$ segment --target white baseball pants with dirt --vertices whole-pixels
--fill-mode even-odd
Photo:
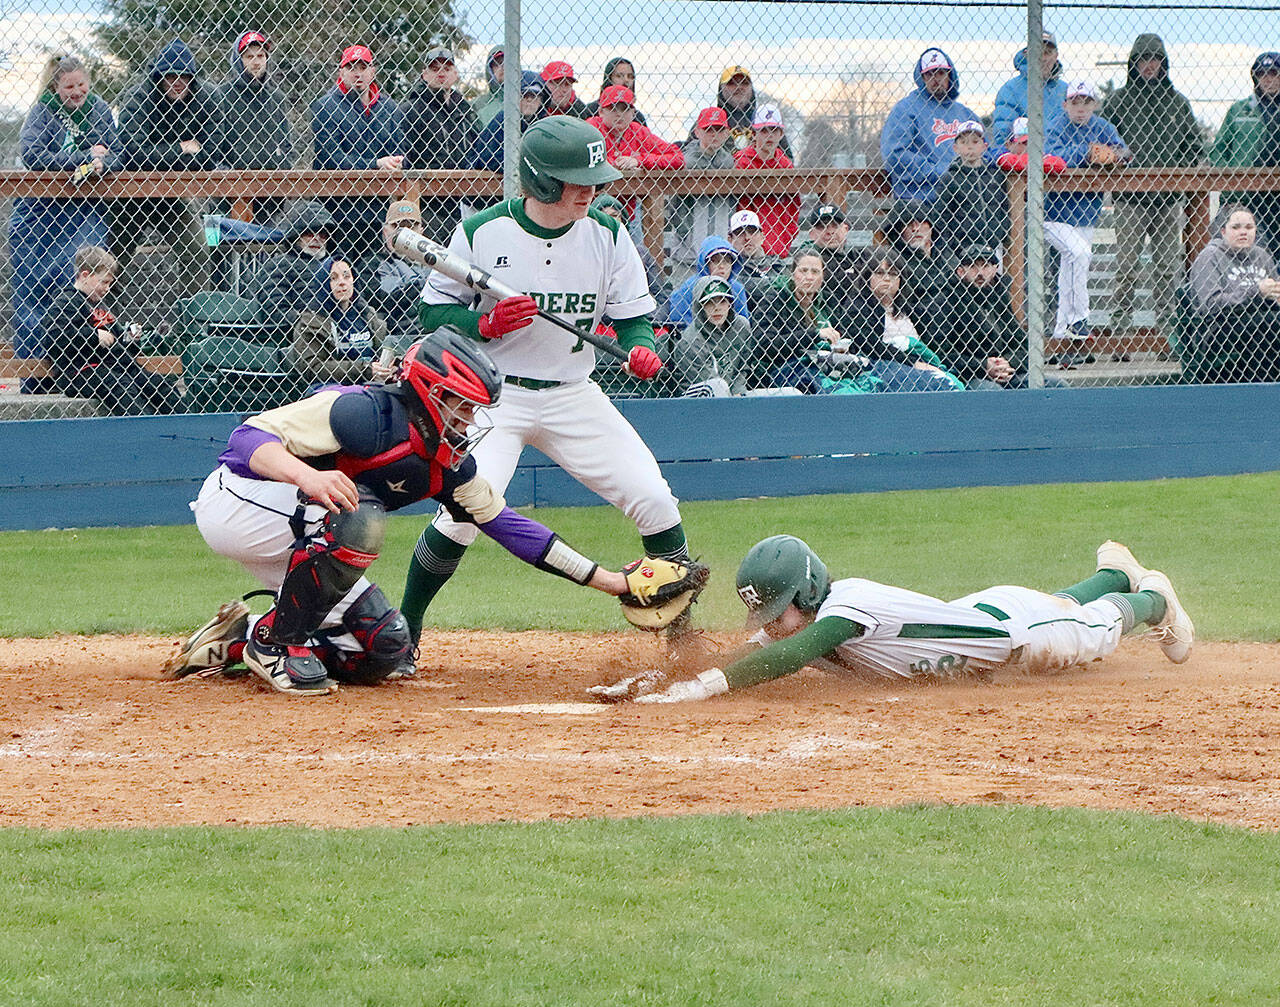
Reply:
[[[1046,240],[1060,253],[1058,288],[1058,308],[1053,336],[1057,338],[1067,338],[1069,326],[1075,322],[1088,320],[1090,311],[1088,285],[1092,246],[1093,228],[1076,226],[1058,222],[1044,222]]]
[[[958,599],[952,604],[969,607],[981,606],[990,613],[993,609],[1007,617],[1000,621],[1008,627],[1015,654],[1010,666],[1036,672],[1063,669],[1101,659],[1115,651],[1123,634],[1123,614],[1118,606],[1104,598],[1082,605],[1070,598],[1054,595],[1019,586],[996,586]]]
[[[640,535],[658,534],[680,523],[678,504],[649,448],[594,381],[582,380],[538,391],[504,384],[499,405],[487,413],[494,426],[473,451],[478,471],[498,493],[505,493],[526,444],[537,448],[579,482],[634,520]],[[459,545],[469,546],[479,533],[474,525],[456,523],[442,507],[433,521],[435,528]]]

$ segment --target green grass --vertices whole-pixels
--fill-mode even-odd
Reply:
[[[0,835],[0,1002],[37,1004],[510,1005],[709,1004],[1248,1004],[1271,1003],[1280,984],[1280,890],[1274,869],[1280,837],[1165,818],[1025,808],[915,808],[817,813],[326,832],[291,828],[52,833],[13,829]]]
[[[733,574],[745,550],[763,536],[785,531],[803,536],[820,552],[836,577],[858,575],[951,598],[998,582],[1056,589],[1092,572],[1095,546],[1109,536],[1128,543],[1142,561],[1169,572],[1205,639],[1278,639],[1274,571],[1280,568],[1280,542],[1274,528],[1275,501],[1280,498],[1280,472],[1261,475],[1148,482],[991,488],[693,503],[682,506],[693,551],[711,562],[716,573],[697,615],[701,623],[718,629],[738,626],[743,612],[733,592]],[[238,566],[210,553],[193,526],[0,533],[0,567],[21,585],[0,593],[0,636],[143,631],[176,634],[204,621],[217,604],[256,586]],[[428,626],[598,631],[623,625],[606,598],[528,568],[482,537],[428,614]],[[615,567],[639,554],[634,527],[613,508],[539,509],[534,514],[582,550]],[[387,544],[372,573],[393,601],[398,600],[407,561],[425,518],[393,517]]]

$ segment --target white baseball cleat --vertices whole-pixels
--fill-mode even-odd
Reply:
[[[322,696],[338,692],[338,684],[329,678],[325,666],[309,648],[297,646],[268,644],[253,638],[245,646],[244,659],[248,668],[275,690],[293,696]]]
[[[177,650],[166,660],[162,670],[163,677],[177,679],[198,673],[211,672],[224,668],[229,662],[228,650],[231,644],[245,640],[248,626],[249,608],[241,599],[223,604],[212,619],[177,646]]]
[[[1175,664],[1184,663],[1189,657],[1194,641],[1194,625],[1179,601],[1167,574],[1151,569],[1135,586],[1135,591],[1149,591],[1159,594],[1166,602],[1166,611],[1162,620],[1153,627],[1152,631],[1166,657]]]
[[[1097,548],[1097,570],[1109,569],[1123,572],[1128,577],[1130,586],[1129,590],[1135,592],[1140,589],[1136,586],[1149,571],[1139,563],[1128,548],[1120,543],[1108,540]]]

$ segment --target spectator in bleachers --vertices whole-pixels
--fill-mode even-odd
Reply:
[[[935,200],[937,184],[953,159],[953,142],[963,122],[979,119],[977,115],[957,100],[960,81],[952,60],[939,48],[933,47],[924,51],[917,61],[913,71],[916,88],[895,105],[886,120],[880,137],[880,151],[885,168],[890,178],[893,197],[900,199]]]
[[[1216,382],[1273,381],[1280,379],[1280,279],[1272,254],[1258,243],[1257,223],[1251,210],[1239,204],[1225,206],[1214,223],[1215,236],[1199,254],[1191,267],[1190,286],[1204,331],[1193,351],[1202,362],[1190,376],[1197,380]]]
[[[731,245],[740,254],[740,278],[746,288],[750,300],[752,287],[762,283],[769,287],[777,277],[790,271],[790,260],[766,252],[764,248],[764,235],[759,216],[751,210],[739,210],[732,214],[729,221],[728,238]]]
[[[1127,82],[1104,101],[1100,115],[1114,126],[1132,154],[1132,167],[1189,167],[1203,163],[1205,151],[1200,129],[1188,99],[1174,88],[1169,75],[1168,55],[1160,37],[1154,34],[1138,35],[1127,59]],[[1174,192],[1116,192],[1113,197],[1116,244],[1116,269],[1111,310],[1111,329],[1120,331],[1136,327],[1133,312],[1140,253],[1149,239],[1152,264],[1150,279],[1158,328],[1166,332],[1174,318],[1175,294],[1183,273],[1182,235],[1184,223],[1185,196]]]
[[[601,94],[607,88],[614,85],[626,87],[634,93],[636,76],[634,65],[628,58],[619,56],[610,58],[605,65],[601,87]],[[599,113],[599,99],[587,104],[588,117]],[[637,109],[635,113],[635,121],[647,127],[647,121],[644,115]]]
[[[634,94],[627,88],[614,85],[605,89],[600,98],[600,110],[598,115],[590,117],[587,122],[598,130],[605,139],[607,161],[623,172],[645,169],[676,169],[684,166],[684,156],[679,146],[660,138],[646,127],[634,121]]]
[[[404,139],[404,169],[461,169],[467,167],[468,156],[478,132],[478,122],[469,104],[455,87],[459,79],[453,52],[446,47],[437,47],[426,54],[420,80],[414,86],[402,104]],[[447,244],[461,216],[459,197],[426,197],[421,204],[422,233],[435,241]]]
[[[472,107],[476,115],[478,129],[484,129],[503,109],[503,83],[505,76],[505,65],[503,47],[499,44],[491,49],[486,59],[486,91],[473,100]]]
[[[391,370],[380,365],[376,357],[387,335],[387,327],[382,318],[357,295],[353,270],[348,262],[340,258],[332,261],[327,280],[309,304],[299,313],[294,329],[293,348],[295,369],[307,381],[316,384],[354,384],[389,378]]]
[[[668,221],[674,237],[672,255],[677,261],[688,264],[694,261],[701,242],[708,236],[726,233],[730,218],[736,207],[736,199],[729,196],[677,196],[668,201]],[[728,119],[723,109],[715,106],[700,110],[694,124],[694,137],[681,145],[686,168],[696,170],[725,170],[734,168],[734,158],[728,147]]]
[[[566,61],[551,61],[541,71],[540,76],[547,90],[546,115],[566,115],[582,119],[586,119],[590,117],[586,104],[577,97],[574,87],[577,79],[573,67]]]
[[[898,200],[892,207],[883,227],[888,246],[899,254],[903,263],[902,290],[900,294],[903,310],[910,315],[924,310],[938,292],[950,281],[951,265],[935,239],[935,206],[920,200]]]
[[[175,38],[154,58],[146,78],[126,97],[120,113],[119,134],[122,147],[121,167],[128,170],[173,171],[208,170],[217,164],[212,144],[219,114],[212,94],[203,81],[195,58],[185,43]],[[208,253],[201,212],[195,203],[179,198],[115,201],[111,205],[111,230],[122,274],[127,273],[136,247],[142,244],[153,229],[162,243],[171,245],[177,256],[176,271],[180,298],[207,287]]]
[[[365,45],[351,45],[342,51],[336,84],[311,104],[316,169],[373,170],[398,174],[403,168],[404,148],[401,111],[396,102],[382,92],[377,82],[373,52]],[[337,251],[352,262],[376,252],[381,242],[382,197],[328,197],[325,202],[336,223],[332,237]]]
[[[750,387],[796,387],[809,395],[823,391],[807,357],[823,338],[829,343],[840,336],[832,327],[823,297],[824,270],[821,256],[811,247],[803,247],[793,254],[789,271],[776,278],[759,305],[757,315],[750,321],[754,333],[753,374]]]
[[[1088,276],[1091,259],[1093,233],[1101,213],[1103,199],[1101,193],[1047,193],[1044,202],[1045,238],[1060,254],[1058,310],[1053,334],[1055,338],[1071,340],[1071,347],[1058,361],[1065,370],[1087,361],[1091,333]],[[1096,90],[1089,82],[1077,81],[1069,85],[1064,108],[1066,115],[1057,117],[1049,126],[1046,135],[1046,152],[1062,157],[1068,167],[1083,167],[1093,163],[1113,164],[1127,158],[1129,152],[1115,127],[1096,112],[1099,106]]]
[[[963,382],[945,369],[941,360],[921,339],[920,332],[927,328],[926,312],[919,308],[914,316],[907,313],[902,300],[904,263],[901,256],[889,247],[872,247],[866,253],[858,271],[853,301],[834,310],[830,322],[837,335],[829,340],[833,349],[867,358],[866,372],[878,380],[883,391],[950,391],[964,388]]]
[[[824,262],[824,294],[828,305],[846,301],[851,297],[853,281],[857,270],[859,258],[847,245],[849,225],[842,210],[836,204],[819,204],[811,212],[807,220],[808,232],[807,243],[818,251]]]
[[[1028,87],[1027,50],[1025,46],[1016,53],[1013,62],[1018,75],[1003,84],[997,93],[990,135],[994,143],[1005,143],[1015,119],[1028,115]],[[1062,78],[1062,68],[1054,35],[1046,30],[1042,36],[1040,63],[1043,85],[1043,110],[1046,124],[1058,114],[1066,98],[1066,83]]]
[[[1216,136],[1209,156],[1214,165],[1233,167],[1268,167],[1280,165],[1280,52],[1263,52],[1255,58],[1250,71],[1253,88],[1252,96],[1236,102],[1230,107]],[[1247,193],[1222,193],[1222,204],[1240,203],[1253,210],[1262,239],[1274,246],[1280,239],[1280,193],[1260,191]]]
[[[106,245],[108,230],[106,213],[101,200],[15,199],[9,222],[9,240],[12,271],[13,353],[20,358],[40,357],[44,351],[42,317],[53,293],[74,278],[73,261],[77,249],[85,245]],[[52,56],[46,65],[37,100],[23,123],[20,140],[21,166],[30,170],[71,172],[73,178],[85,179],[105,173],[116,165],[119,154],[114,118],[106,102],[91,92],[88,72],[82,61],[71,55]],[[23,391],[38,391],[40,385],[33,379],[25,379]]]
[[[934,300],[923,313],[928,343],[940,359],[944,368],[964,381],[967,387],[974,390],[996,390],[1027,387],[1027,366],[1026,335],[1013,310],[1010,279],[1004,273],[995,247],[975,244],[959,250],[952,280],[934,296]],[[1061,385],[1061,379],[1048,377],[1045,385]]]
[[[664,309],[660,307],[656,318],[658,322],[681,326],[688,326],[693,321],[693,292],[697,282],[701,277],[714,276],[725,280],[734,294],[734,306],[736,314],[749,321],[750,315],[745,289],[736,276],[740,266],[740,256],[724,238],[717,236],[710,236],[703,241],[696,262],[697,272],[674,290]]]
[[[725,111],[728,119],[732,148],[739,152],[752,144],[753,138],[753,125],[756,120],[757,97],[750,72],[743,66],[735,65],[724,68],[720,76],[716,104]],[[781,142],[783,152],[790,158],[791,148],[785,135]]]
[[[703,396],[740,395],[746,392],[753,367],[753,348],[750,322],[735,310],[735,294],[727,280],[717,276],[703,276],[698,279],[692,290],[692,320],[676,339],[667,362],[670,373],[669,383],[674,394]]]
[[[116,258],[99,246],[86,246],[77,251],[74,261],[75,279],[53,297],[45,317],[47,356],[56,386],[66,395],[95,399],[112,415],[139,414],[167,414],[177,411],[179,399],[173,380],[147,371],[136,358],[140,327],[118,322],[107,300],[119,272]]]
[[[390,201],[383,229],[384,249],[374,268],[369,300],[380,316],[385,319],[390,332],[397,335],[418,332],[418,306],[422,290],[430,273],[430,268],[405,261],[394,252],[394,239],[397,231],[402,227],[421,232],[422,221],[418,203],[412,199],[394,198]]]
[[[799,214],[801,202],[799,195],[761,195],[741,196],[737,208],[757,213],[762,226],[764,251],[770,255],[785,256],[790,254],[792,244],[799,230]],[[752,144],[737,153],[735,161],[736,168],[743,170],[785,169],[795,167],[781,146],[784,135],[784,124],[777,106],[765,105],[757,109],[752,128]]]
[[[954,141],[956,156],[939,182],[936,216],[939,226],[938,241],[946,252],[953,255],[961,249],[974,244],[992,247],[1000,252],[1010,236],[1010,209],[1004,174],[997,165],[986,157],[988,146],[982,124],[975,119],[962,123]]]
[[[500,108],[495,116],[479,131],[469,156],[469,166],[474,169],[502,172],[504,164],[504,112]],[[522,123],[522,131],[545,116],[546,89],[538,74],[532,71],[522,71],[519,105]]]
[[[283,248],[263,263],[248,291],[260,303],[263,320],[284,332],[291,329],[299,309],[311,300],[327,273],[332,260],[329,242],[335,226],[334,218],[325,206],[312,200],[297,200],[285,211]]]
[[[666,303],[671,295],[671,287],[664,274],[663,270],[645,244],[641,241],[634,244],[643,265],[650,294],[658,305]],[[606,193],[601,193],[592,201],[592,208],[612,217],[625,225],[627,221],[626,209],[623,203],[615,197]]]
[[[240,33],[229,52],[229,78],[216,92],[217,117],[212,144],[214,161],[219,169],[278,170],[292,168],[295,151],[295,135],[288,117],[288,99],[272,78],[271,42],[263,32],[251,30]],[[251,201],[254,223],[275,225],[285,209],[285,200],[278,198],[260,198]]]

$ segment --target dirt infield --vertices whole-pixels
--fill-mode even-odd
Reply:
[[[302,700],[272,694],[254,679],[159,681],[156,673],[171,642],[135,636],[0,641],[0,824],[60,827],[287,822],[339,826],[719,812],[931,802],[1067,805],[1170,813],[1267,829],[1280,828],[1280,647],[1260,644],[1206,644],[1181,668],[1167,663],[1151,643],[1133,639],[1108,661],[1052,678],[1000,677],[994,682],[899,687],[858,682],[812,671],[729,698],[678,707],[582,707],[583,691],[625,652],[652,661],[654,645],[633,635],[441,633],[425,639],[419,680],[344,690],[333,698]]]

